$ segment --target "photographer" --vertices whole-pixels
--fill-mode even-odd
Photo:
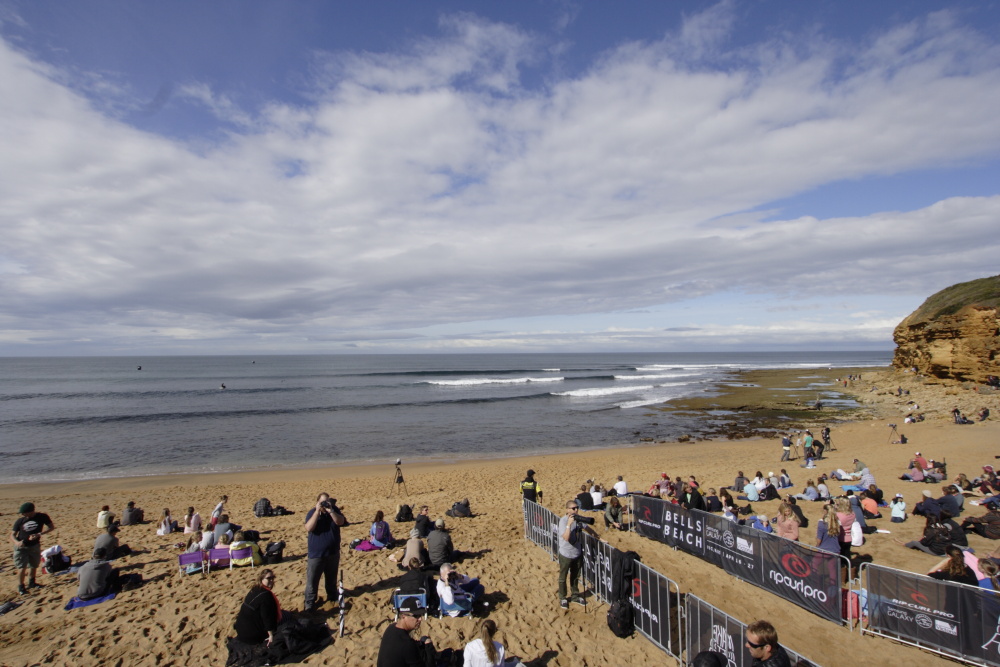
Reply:
[[[567,513],[559,520],[558,531],[559,536],[558,545],[559,577],[558,592],[561,608],[568,608],[570,601],[583,605],[586,603],[583,597],[579,592],[579,582],[582,563],[582,539],[580,533],[585,530],[596,536],[595,532],[589,527],[595,520],[591,518],[578,516],[579,506],[575,499],[567,502]],[[572,597],[567,596],[566,579],[569,575],[569,586]]]
[[[54,525],[50,518],[47,514],[36,512],[34,504],[30,502],[25,502],[20,507],[18,511],[21,516],[14,522],[11,536],[11,540],[14,544],[14,564],[19,573],[18,593],[24,596],[27,592],[25,585],[25,576],[30,568],[30,576],[27,588],[37,588],[41,586],[35,582],[37,569],[41,562],[40,536],[54,530]]]
[[[341,542],[340,527],[346,524],[346,520],[334,501],[326,492],[318,494],[316,506],[308,511],[305,522],[305,527],[308,532],[308,546],[304,612],[313,612],[321,601],[317,599],[317,590],[321,576],[325,578],[325,587],[328,601],[338,597],[337,573],[338,575]]]

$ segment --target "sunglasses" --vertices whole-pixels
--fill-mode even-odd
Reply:
[[[754,649],[758,649],[763,647],[767,645],[767,643],[757,643],[751,642],[748,638],[746,641],[746,645]]]

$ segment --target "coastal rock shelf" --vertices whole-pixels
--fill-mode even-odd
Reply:
[[[987,375],[1000,375],[1000,368],[997,358],[1000,353],[1000,322],[997,317],[1000,304],[1000,275],[950,286],[928,298],[917,310],[902,321],[896,328],[893,335],[896,346],[893,365],[902,369],[914,368],[922,375],[951,380],[983,382]]]

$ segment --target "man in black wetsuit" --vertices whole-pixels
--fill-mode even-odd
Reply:
[[[416,598],[406,598],[399,607],[399,617],[396,623],[388,626],[382,637],[377,660],[377,667],[433,667],[436,663],[436,652],[429,638],[423,637],[419,640],[413,639],[409,634],[420,627],[426,609],[419,606]]]

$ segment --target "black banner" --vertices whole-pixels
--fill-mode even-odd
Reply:
[[[689,664],[697,654],[703,651],[715,651],[726,657],[729,667],[750,667],[754,662],[746,645],[745,632],[747,626],[743,623],[691,594],[687,594],[685,602],[687,617],[686,650]],[[814,663],[784,646],[792,665],[804,665],[808,667],[816,667]],[[779,639],[781,633],[778,628]]]
[[[689,510],[663,500],[633,495],[636,533],[675,547],[723,568],[729,574],[772,592],[824,618],[839,623],[842,619],[839,557],[699,510]]]
[[[634,616],[636,629],[665,651],[676,656],[680,654],[679,637],[679,592],[676,586],[671,591],[671,581],[656,571],[640,563],[636,563],[637,574],[632,583],[631,602],[635,611]]]
[[[583,573],[585,581],[589,582],[592,590],[599,599],[607,603],[612,602],[612,592],[613,584],[612,575],[613,561],[617,561],[621,556],[621,552],[609,544],[588,533],[582,533]]]
[[[994,665],[1000,665],[1000,596],[992,591],[938,580],[925,576],[878,566],[868,566],[868,630],[934,646],[958,657],[972,658]]]
[[[529,500],[523,500],[525,537],[544,549],[555,559],[558,548],[558,518],[554,513],[542,506]]]

